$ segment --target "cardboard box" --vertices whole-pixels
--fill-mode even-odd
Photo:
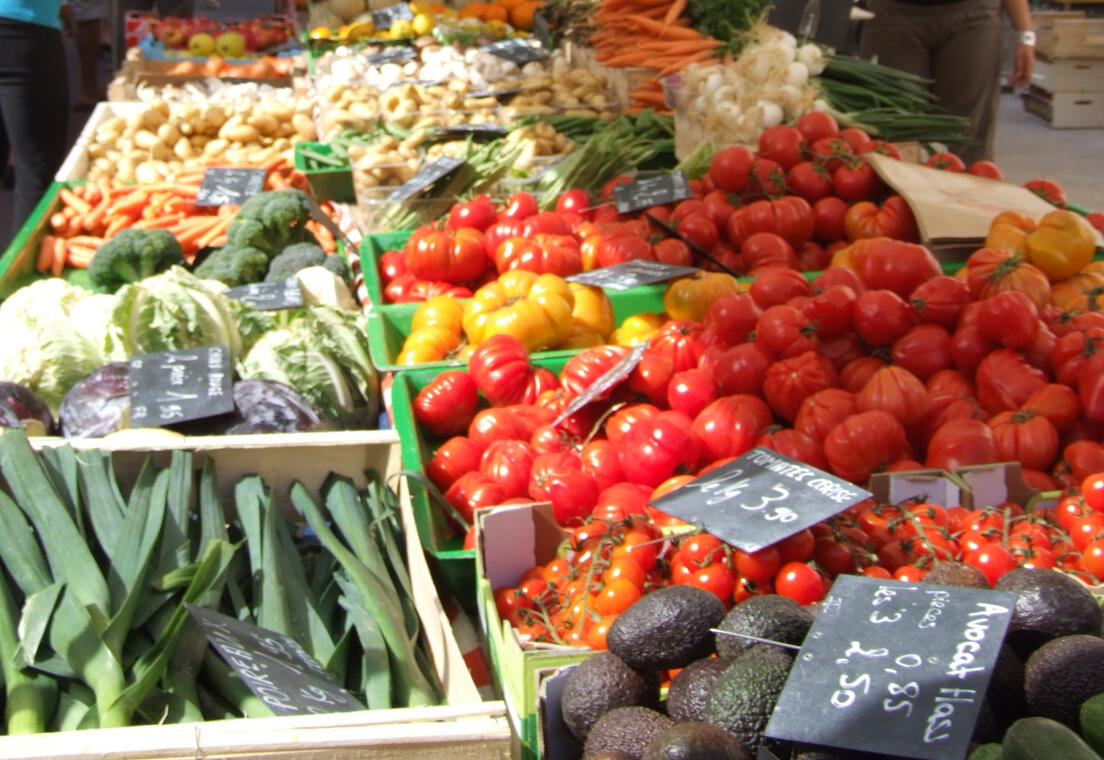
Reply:
[[[1033,86],[1048,93],[1104,93],[1104,59],[1077,58],[1049,60],[1037,60],[1031,81]]]
[[[538,697],[542,674],[580,662],[592,654],[593,650],[543,644],[538,646],[521,642],[512,626],[498,616],[494,598],[494,589],[515,585],[525,570],[555,558],[558,547],[567,534],[554,520],[550,503],[501,507],[479,513],[477,517],[479,528],[477,563],[477,591],[480,617],[493,665],[500,680],[508,717],[521,740],[521,760],[538,760],[542,757],[541,722],[538,717]]]
[[[960,505],[973,509],[991,507],[1010,501],[1023,505],[1026,509],[1043,508],[1056,504],[1057,492],[1041,492],[1027,485],[1023,478],[1020,462],[1006,462],[965,467],[950,471],[927,469],[876,474],[871,477],[870,489],[877,501],[883,504],[898,504],[911,500],[928,501],[947,507]]]
[[[373,758],[416,758],[420,760],[477,760],[510,757],[511,737],[502,701],[482,702],[441,605],[419,545],[407,499],[402,514],[414,601],[431,655],[450,704],[434,707],[352,712],[327,715],[212,721],[204,723],[108,729],[0,738],[0,758],[80,760],[109,757],[121,760],[211,758],[219,760],[295,760]],[[298,478],[315,493],[331,469],[353,477],[362,485],[365,469],[391,473],[397,465],[397,435],[392,431],[204,437],[192,437],[154,443],[89,441],[67,441],[77,448],[111,448],[121,483],[134,477],[148,453],[167,460],[174,448],[193,451],[197,469],[209,458],[216,463],[220,487],[225,495],[245,473],[260,473],[277,495],[285,496],[291,481]],[[63,439],[41,438],[31,440],[38,447],[67,444]],[[285,513],[292,508],[285,500],[277,502]]]

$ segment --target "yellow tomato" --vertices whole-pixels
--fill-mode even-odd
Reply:
[[[497,19],[486,20],[482,25],[482,30],[484,33],[497,38],[503,37],[507,34],[508,28],[504,21]]]
[[[424,35],[430,33],[433,29],[435,25],[435,19],[431,14],[425,13],[418,13],[413,20],[412,25],[413,32],[418,35]]]
[[[1005,211],[997,215],[991,223],[985,242],[984,247],[989,248],[998,248],[1018,253],[1026,253],[1026,247],[1027,235],[1035,229],[1035,221],[1026,215],[1015,211]]]
[[[416,310],[412,318],[411,331],[413,332],[425,327],[436,326],[448,327],[459,337],[462,331],[463,303],[454,297],[440,294],[421,303]]]
[[[467,303],[464,310],[463,326],[469,342],[477,345],[494,334],[507,334],[516,338],[531,351],[555,348],[567,338],[571,330],[574,298],[568,283],[556,275],[535,273],[522,270],[509,270],[496,280],[481,287]]]
[[[615,329],[615,321],[612,304],[604,289],[586,285],[581,283],[571,282],[569,286],[574,297],[573,318],[574,323],[600,335],[605,338]]]
[[[400,19],[393,22],[388,35],[393,39],[399,39],[412,36],[414,32],[412,22],[407,19]]]
[[[1072,276],[1090,263],[1095,247],[1095,237],[1092,226],[1079,214],[1066,210],[1054,210],[1043,217],[1034,231],[1027,235],[1026,244],[1029,261],[1040,269],[1053,281],[1061,280]]]
[[[611,335],[611,342],[616,345],[625,346],[636,346],[649,338],[660,329],[666,321],[666,315],[659,313],[646,312],[628,317],[622,323]]]
[[[667,314],[674,320],[683,320],[702,321],[708,308],[721,295],[728,292],[741,292],[737,279],[725,273],[700,271],[686,277],[680,278],[670,283],[664,295],[664,304]]]
[[[590,348],[606,344],[606,336],[579,323],[575,323],[570,333],[564,343],[558,348],[567,349],[581,349]]]
[[[443,326],[430,326],[413,331],[405,340],[401,351],[396,359],[396,363],[403,365],[445,360],[449,354],[460,346],[461,336],[450,328]]]
[[[425,0],[414,0],[408,4],[413,14],[417,15],[422,14],[431,14],[432,10],[430,3]]]

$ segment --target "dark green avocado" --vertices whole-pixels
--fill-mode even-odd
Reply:
[[[642,760],[652,742],[665,730],[674,724],[670,718],[654,710],[643,707],[620,707],[607,712],[596,721],[589,732],[584,750],[584,760],[592,760],[595,756],[618,751],[623,753],[633,760]]]
[[[709,657],[691,663],[672,678],[668,690],[666,704],[667,713],[676,721],[702,721],[709,694],[718,676],[729,665],[728,661],[713,657]]]
[[[607,648],[636,670],[657,670],[684,667],[694,661],[712,654],[714,649],[713,630],[725,616],[725,607],[714,594],[688,585],[675,585],[662,588],[646,595],[622,612],[608,629]]]
[[[1029,713],[1052,719],[1077,729],[1081,705],[1090,698],[1104,691],[1104,640],[1096,636],[1079,634],[1056,638],[1039,647],[1028,659],[1025,666],[1025,691]]]
[[[1101,628],[1101,610],[1093,596],[1083,585],[1062,573],[1048,569],[1017,568],[1006,573],[993,587],[998,590],[1018,592],[1019,596],[1005,641],[1023,658],[1027,658],[1033,651],[1051,639],[1072,634],[1086,634],[1099,635]]]
[[[792,658],[785,649],[772,645],[757,644],[742,654],[719,675],[710,694],[705,713],[705,720],[723,729],[733,736],[751,753],[756,753],[764,739],[763,733],[792,666]]]
[[[678,723],[662,732],[652,743],[644,756],[644,760],[751,760],[750,756],[738,741],[723,730],[709,723],[695,721]]]
[[[990,585],[984,574],[978,569],[970,565],[954,561],[942,561],[935,565],[923,578],[921,582],[944,585],[948,585],[989,589]]]
[[[591,728],[601,715],[614,708],[640,705],[653,707],[658,703],[659,679],[653,674],[644,674],[632,669],[615,655],[607,651],[599,651],[586,660],[572,668],[568,675],[561,698],[561,709],[564,722],[577,739],[584,742]]]
[[[801,645],[813,622],[812,613],[790,598],[775,594],[752,596],[731,609],[718,627],[722,630],[795,645]],[[757,643],[755,640],[716,633],[716,648],[719,657],[730,660],[734,659]]]

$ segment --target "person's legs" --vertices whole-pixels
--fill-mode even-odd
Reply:
[[[942,105],[951,113],[968,117],[971,123],[966,132],[967,137],[976,140],[977,144],[963,144],[948,146],[968,164],[975,160],[992,158],[997,111],[999,107],[1002,31],[999,7],[994,0],[967,3],[941,20],[946,37],[944,42],[937,48],[933,65],[934,91]]]
[[[102,37],[101,18],[84,21],[78,21],[76,29],[76,42],[78,54],[80,73],[80,86],[77,104],[83,106],[90,106],[101,99],[98,72],[100,46]]]
[[[929,37],[928,20],[931,10],[930,6],[913,5],[892,0],[871,0],[870,9],[876,17],[864,22],[860,40],[860,56],[866,60],[876,56],[879,64],[925,77],[931,77],[931,41]]]
[[[15,176],[12,218],[13,231],[22,225],[44,193],[65,156],[67,145],[68,87],[64,48],[59,30],[24,23],[0,21],[0,110],[11,147]]]

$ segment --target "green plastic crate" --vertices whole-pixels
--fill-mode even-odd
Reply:
[[[435,561],[443,588],[457,600],[469,607],[475,603],[475,552],[463,549],[464,536],[453,532],[438,506],[432,505],[425,488],[412,478],[409,482],[415,518],[422,545]],[[403,371],[395,374],[391,392],[391,406],[394,425],[400,436],[402,469],[424,473],[424,467],[443,440],[432,436],[416,424],[413,409],[413,401],[418,392],[436,378],[440,370],[436,368]],[[535,361],[536,365],[558,374],[570,357],[561,356]]]
[[[395,371],[417,369],[440,369],[467,365],[465,360],[450,360],[422,363],[415,365],[398,365],[395,361],[406,338],[410,334],[413,317],[419,303],[384,305],[374,309],[368,314],[367,327],[370,352],[374,364],[382,371]],[[627,317],[646,312],[660,312],[664,311],[663,298],[667,283],[637,287],[627,291],[606,291],[612,304],[616,324],[620,325]],[[569,357],[579,352],[579,349],[562,349],[553,351],[533,352],[532,358],[540,360],[552,360],[562,357]]]
[[[49,186],[30,216],[16,234],[0,259],[0,299],[6,298],[17,290],[34,281],[49,276],[35,271],[38,250],[41,239],[50,232],[49,220],[52,214],[61,209],[60,189],[76,186],[82,182],[55,182]],[[73,284],[92,290],[92,286],[86,270],[66,267],[62,276]]]
[[[401,249],[413,232],[413,230],[402,230],[394,232],[367,234],[363,239],[360,252],[363,276],[368,299],[373,306],[378,307],[385,305],[383,298],[383,285],[380,277],[379,266],[379,261],[382,254],[388,251]]]
[[[321,155],[331,156],[334,150],[329,144],[317,142],[297,143],[294,149],[294,165],[296,169],[303,172],[306,177],[312,193],[318,201],[354,202],[356,198],[351,167],[324,169],[308,169],[306,158],[302,153],[304,149],[313,151]]]

